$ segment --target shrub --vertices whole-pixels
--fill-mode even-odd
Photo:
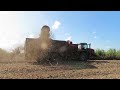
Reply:
[[[98,58],[95,58],[100,60],[101,59],[105,59],[105,55],[106,55],[105,51],[100,49],[96,49],[96,52],[95,50],[97,57]]]
[[[0,61],[4,61],[5,60],[9,61],[16,60],[20,60],[24,59],[24,53],[22,52],[24,49],[24,47],[20,46],[17,47],[10,52],[9,52],[5,50],[0,48]]]
[[[108,49],[110,50],[106,51],[106,59],[110,59],[111,60],[116,59],[116,50],[114,49]]]
[[[101,60],[99,59],[104,60],[114,60],[115,59],[120,60],[120,50],[118,50],[110,48],[110,49],[106,51],[101,49],[96,49],[95,52],[97,56],[97,58],[95,59]]]
[[[5,50],[0,48],[0,59],[7,59],[9,57],[9,53]]]
[[[120,60],[120,50],[116,51],[116,59],[119,60]]]

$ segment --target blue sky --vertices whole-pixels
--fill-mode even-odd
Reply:
[[[19,11],[16,12],[14,11],[9,12],[5,11],[0,11],[0,48],[9,49],[10,49],[18,45],[23,44],[26,37],[38,37],[40,30],[43,25],[49,25],[54,35],[54,38],[60,40],[66,40],[70,39],[71,40],[75,43],[85,42],[90,43],[92,44],[92,48],[99,48],[104,49],[113,48],[120,49],[119,34],[120,36],[119,28],[120,30],[120,12],[118,11],[44,11]]]

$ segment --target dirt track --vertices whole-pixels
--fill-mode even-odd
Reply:
[[[1,60],[0,65],[0,78],[9,79],[41,79],[59,79],[114,79],[119,78],[120,80],[120,61],[118,60],[104,60],[106,61],[100,60],[97,60],[93,61],[89,61],[85,63],[86,62],[76,62],[72,61],[68,63],[60,64],[57,66],[52,67],[50,66],[46,66],[38,65],[34,63],[28,63],[23,61],[15,62],[8,62],[6,61],[2,62]]]

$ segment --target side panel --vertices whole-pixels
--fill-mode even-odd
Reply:
[[[52,40],[51,41],[51,45],[50,44],[47,46],[51,46],[49,48],[51,54],[53,51],[53,53],[57,53],[62,56],[67,56],[72,57],[72,56],[76,57],[77,54],[78,56],[78,45],[76,44],[70,44],[70,45],[65,42],[67,41]],[[26,60],[30,60],[28,61],[34,60],[38,57],[42,56],[43,54],[43,49],[41,49],[40,44],[42,41],[40,39],[36,38],[37,39],[31,38],[26,38],[25,45],[25,56]]]
[[[34,60],[38,57],[39,57],[45,53],[47,51],[48,53],[48,50],[44,51],[43,48],[42,50],[40,46],[42,41],[41,40],[36,38],[37,39],[30,38],[26,38],[25,45],[25,54],[26,60]],[[53,52],[58,53],[62,53],[66,51],[67,51],[67,47],[68,49],[66,41],[52,40],[51,39],[51,43],[47,46],[50,46],[47,48],[51,48],[50,49],[51,54]]]
[[[25,56],[26,60],[31,60],[35,59],[35,58],[37,54],[39,49],[38,50],[39,46],[38,47],[39,43],[38,45],[39,41],[38,39],[26,38],[25,45]]]
[[[66,51],[67,49],[67,45],[66,41],[64,41],[52,40],[52,44],[51,42],[52,46],[51,48],[52,52],[57,52],[61,53]]]

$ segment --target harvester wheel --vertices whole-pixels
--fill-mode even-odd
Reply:
[[[81,53],[80,56],[80,60],[83,61],[87,61],[88,58],[86,53]]]
[[[54,59],[52,60],[50,60],[49,63],[51,66],[57,66],[58,65],[58,61]]]
[[[42,54],[42,55],[37,57],[36,61],[38,62],[36,63],[42,64],[46,63],[47,57],[47,55],[46,54]]]
[[[43,63],[43,59],[42,59],[39,57],[36,59],[37,63],[42,64]]]
[[[49,64],[52,66],[57,66],[58,65],[57,56],[55,53],[52,53],[51,57],[49,59]]]

